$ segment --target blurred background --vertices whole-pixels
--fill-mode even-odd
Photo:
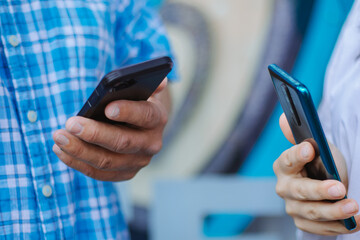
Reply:
[[[285,215],[283,203],[275,194],[275,180],[272,168],[273,161],[290,145],[282,135],[278,125],[278,119],[282,111],[278,103],[266,66],[274,62],[307,85],[317,105],[320,100],[325,70],[341,27],[352,5],[353,0],[163,0],[148,0],[148,5],[160,13],[167,27],[176,58],[180,81],[170,84],[173,100],[173,111],[164,138],[164,148],[152,161],[150,165],[129,182],[119,184],[123,204],[130,227],[133,240],[218,239],[295,239],[295,228],[291,219]]]

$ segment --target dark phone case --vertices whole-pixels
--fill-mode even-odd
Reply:
[[[309,141],[314,147],[318,158],[316,158],[311,162],[305,165],[306,170],[309,178],[322,180],[329,179],[341,180],[334,161],[324,133],[315,107],[310,94],[306,86],[293,78],[279,67],[273,64],[269,66],[269,71],[277,94],[281,105],[288,121],[296,143],[300,143],[304,141]],[[356,223],[354,217],[352,217],[342,221],[345,226],[348,230],[352,230],[356,228]]]
[[[108,123],[117,124],[120,123],[108,119],[105,115],[104,111],[106,106],[112,101],[121,100],[146,101],[152,94],[171,70],[173,65],[172,60],[168,57],[162,57],[140,63],[124,67],[113,71],[104,76],[103,78],[77,115]]]

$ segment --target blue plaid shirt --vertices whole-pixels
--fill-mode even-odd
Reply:
[[[76,115],[85,101],[104,74],[118,67],[162,55],[169,55],[169,46],[160,21],[155,13],[146,8],[143,0],[0,0],[0,7],[0,196],[0,239],[128,239],[128,234],[114,187],[112,183],[93,180],[63,164],[52,151],[53,142],[52,135],[55,130],[62,128],[69,117]]]

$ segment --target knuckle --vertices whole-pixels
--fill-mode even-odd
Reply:
[[[321,216],[319,212],[318,213],[317,208],[311,205],[309,205],[307,209],[306,208],[304,215],[305,213],[305,217],[306,215],[308,219],[313,220],[319,220]]]
[[[151,124],[155,119],[156,121],[157,115],[156,113],[155,115],[155,111],[153,107],[147,107],[149,108],[145,108],[143,119],[144,124]]]
[[[73,145],[73,147],[69,150],[70,154],[74,156],[79,157],[83,155],[85,149],[84,146],[83,146],[80,144],[75,144],[77,145]]]
[[[298,151],[299,147],[300,146],[296,145],[294,146],[293,146],[289,149],[284,152],[284,165],[287,167],[293,167],[295,165],[295,161],[298,161]]]
[[[294,197],[299,200],[307,200],[308,196],[307,198],[307,190],[305,186],[301,184],[296,184],[294,187]]]
[[[115,151],[120,153],[121,152],[128,148],[132,145],[132,141],[131,138],[130,138],[126,136],[121,134],[122,135],[118,135],[115,141]]]
[[[282,168],[290,168],[294,165],[293,164],[291,160],[291,151],[289,150],[287,150],[283,152],[274,163],[273,166],[274,172],[276,173],[280,173]]]
[[[98,141],[100,133],[98,125],[94,125],[96,126],[87,129],[87,131],[84,131],[84,138],[87,142],[88,141],[93,143]]]
[[[273,164],[273,170],[276,175],[278,175],[279,171],[279,157]]]
[[[99,169],[104,170],[108,170],[112,168],[112,158],[108,157],[109,156],[104,156],[99,162],[97,166],[95,166]]]
[[[292,168],[293,167],[293,163],[287,156],[285,159],[284,157],[283,163],[286,168]]]
[[[159,141],[154,141],[151,145],[149,149],[150,156],[151,155],[153,155],[159,153],[162,148],[162,140],[157,140]]]
[[[286,197],[285,196],[285,191],[286,193],[284,185],[279,182],[276,184],[275,190],[277,194],[278,195],[282,198]]]
[[[138,171],[143,168],[149,165],[149,164],[151,160],[151,159],[152,158],[148,157],[146,158],[145,158],[141,161],[138,163],[138,167],[137,170],[138,168],[137,172]]]
[[[287,168],[290,168],[294,166],[294,164],[292,160],[294,159],[295,155],[294,156],[296,149],[297,146],[294,146],[288,150],[284,152],[283,161],[282,160],[283,165]]]
[[[287,203],[285,206],[286,213],[291,216],[294,216],[295,214],[294,208],[289,204]]]
[[[165,112],[161,114],[160,120],[160,124],[163,126],[165,126],[167,124],[169,116],[167,116],[169,115]]]

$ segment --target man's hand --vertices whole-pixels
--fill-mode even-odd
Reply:
[[[360,227],[350,232],[338,220],[345,219],[355,215],[358,211],[359,207],[356,201],[352,199],[343,199],[347,191],[347,185],[348,179],[346,169],[345,161],[342,155],[335,147],[331,146],[331,150],[343,183],[335,180],[327,180],[323,181],[307,178],[304,167],[306,163],[311,162],[315,156],[315,151],[312,145],[308,142],[304,142],[283,152],[279,158],[274,163],[273,168],[278,180],[276,188],[277,194],[285,200],[286,208],[286,212],[293,217],[296,226],[303,231],[321,235],[337,235],[359,231]],[[280,118],[280,125],[284,134],[291,143],[295,144],[288,122],[283,114]],[[358,225],[360,222],[360,216],[358,215],[354,217]],[[338,201],[330,201],[332,200],[340,200]]]
[[[53,138],[56,144],[53,146],[53,150],[62,161],[70,167],[75,169],[94,179],[105,181],[118,181],[127,180],[133,178],[140,169],[148,165],[153,155],[159,152],[162,146],[162,137],[164,128],[167,122],[170,105],[170,98],[166,86],[166,80],[164,80],[155,93],[150,97],[148,101],[131,101],[121,100],[110,103],[105,109],[105,113],[108,118],[120,122],[127,123],[127,125],[113,125],[82,117],[71,117],[66,123],[66,129],[59,130],[54,133]]]

